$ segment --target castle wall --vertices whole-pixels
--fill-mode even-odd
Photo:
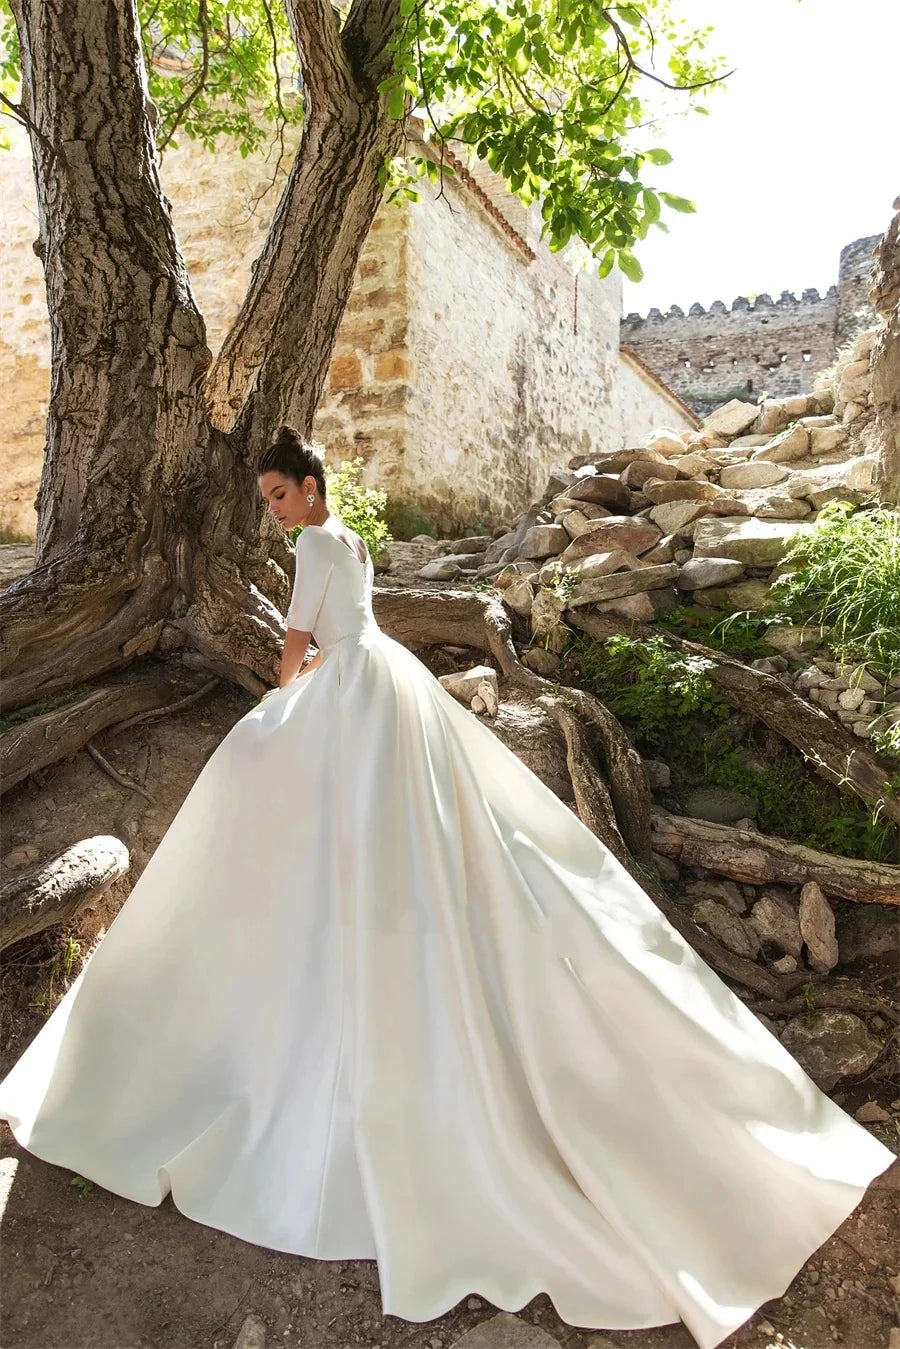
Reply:
[[[652,432],[664,428],[679,431],[697,429],[699,421],[653,374],[639,359],[622,348],[617,378],[617,388],[621,428],[621,444],[626,447],[641,447]]]
[[[621,344],[630,348],[701,416],[732,397],[745,397],[754,402],[764,393],[776,398],[809,391],[815,374],[833,361],[837,305],[836,288],[832,287],[823,298],[811,289],[799,300],[786,293],[774,304],[768,295],[758,296],[753,306],[740,296],[729,309],[717,301],[708,312],[695,304],[686,316],[676,305],[665,315],[651,309],[646,319],[631,314],[622,322]]]
[[[875,235],[856,240],[843,248],[840,255],[837,289],[836,347],[840,347],[862,327],[869,327],[875,320],[875,313],[869,300],[868,289],[875,263],[875,251],[883,236]]]
[[[621,344],[631,349],[701,416],[734,396],[756,401],[763,393],[776,398],[811,392],[816,373],[832,365],[838,348],[862,325],[875,321],[866,293],[878,235],[849,243],[841,252],[838,282],[821,297],[816,289],[804,290],[800,299],[786,290],[774,303],[768,293],[757,296],[753,302],[738,296],[730,308],[718,300],[707,310],[697,303],[687,313],[673,304],[664,316],[658,308],[650,309],[646,317],[631,312],[621,323]]]

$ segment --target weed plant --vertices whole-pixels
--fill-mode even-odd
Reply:
[[[793,541],[784,561],[795,568],[779,578],[772,587],[773,600],[799,621],[829,629],[828,646],[842,659],[872,661],[891,673],[900,669],[900,511],[884,507],[861,509],[844,502],[832,502],[823,507],[813,529]]]

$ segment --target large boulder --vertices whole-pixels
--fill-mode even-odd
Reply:
[[[881,1045],[870,1034],[864,1022],[854,1013],[826,1009],[801,1015],[790,1020],[782,1031],[781,1042],[822,1090],[828,1092],[844,1078],[861,1076],[872,1066],[881,1051]]]
[[[708,502],[686,501],[676,501],[661,504],[653,507],[650,512],[650,518],[659,528],[663,535],[680,534],[689,537],[688,529],[692,534],[694,522],[709,512]]]
[[[651,480],[646,483],[643,489],[644,496],[655,505],[673,502],[700,501],[709,501],[721,494],[721,489],[710,482],[688,479],[681,479],[672,481]]]
[[[733,399],[717,409],[704,420],[702,428],[704,432],[730,439],[748,431],[759,415],[759,406],[736,399]]]
[[[774,946],[783,953],[791,955],[799,961],[802,951],[803,941],[797,909],[788,899],[773,893],[765,893],[753,905],[749,919],[761,941]]]
[[[642,567],[635,570],[618,572],[614,574],[581,580],[567,600],[568,607],[572,608],[662,588],[673,583],[680,569],[674,564]]]
[[[661,455],[665,458],[679,457],[685,454],[687,447],[679,432],[663,428],[656,431],[649,437],[646,443],[647,449]]]
[[[764,579],[750,578],[722,587],[711,587],[696,591],[693,596],[696,603],[706,607],[727,609],[735,612],[752,611],[761,611],[768,605],[771,595],[769,584]]]
[[[693,788],[686,792],[681,800],[685,815],[721,824],[731,824],[740,819],[755,817],[757,810],[756,802],[747,795],[729,788],[714,786]]]
[[[738,517],[710,517],[699,520],[694,533],[694,556],[734,558],[754,567],[770,567],[781,561],[789,543],[810,531],[814,526],[810,523],[795,521],[765,520]]]
[[[776,436],[766,445],[754,451],[752,455],[752,462],[763,462],[782,463],[801,459],[809,455],[809,432],[802,426],[798,424],[786,429]]]
[[[627,510],[630,505],[630,494],[627,487],[623,486],[618,477],[608,474],[588,474],[580,478],[566,489],[566,495],[573,500],[596,504],[621,512]]]
[[[758,937],[748,922],[725,906],[710,899],[705,899],[693,906],[692,915],[694,921],[704,927],[724,946],[736,954],[752,960],[759,954],[760,946]]]
[[[559,524],[536,524],[529,529],[520,547],[520,557],[534,559],[557,555],[569,545],[570,537],[566,530]]]
[[[838,963],[839,951],[835,933],[835,917],[827,899],[817,882],[808,882],[801,890],[799,913],[800,930],[807,947],[809,965],[818,973],[827,973]]]
[[[593,554],[619,549],[636,556],[647,551],[657,543],[663,533],[652,521],[624,516],[612,516],[595,522],[593,528],[574,539],[560,556],[562,562],[569,564]]]
[[[721,471],[719,480],[722,488],[750,489],[769,487],[783,482],[788,476],[789,470],[776,463],[761,461],[753,461],[742,464],[735,464],[724,467]]]
[[[645,458],[647,459],[634,460],[626,466],[620,477],[621,483],[631,489],[639,490],[651,479],[673,480],[679,475],[680,465],[665,460]]]
[[[615,549],[610,551],[593,554],[567,567],[566,571],[576,576],[579,581],[585,581],[620,571],[638,569],[642,564],[635,556],[621,549]]]
[[[723,586],[738,579],[744,572],[744,563],[734,559],[705,557],[693,558],[684,565],[678,577],[677,584],[679,589],[694,591],[714,586]]]

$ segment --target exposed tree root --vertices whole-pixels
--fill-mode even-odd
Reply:
[[[94,736],[112,724],[144,714],[152,714],[151,709],[167,709],[178,691],[169,678],[154,673],[133,682],[99,686],[77,700],[11,727],[0,736],[0,783],[4,792],[33,773],[77,752]]]
[[[0,950],[57,924],[70,921],[86,907],[96,900],[117,880],[127,872],[130,862],[128,850],[121,841],[112,836],[98,836],[83,841],[45,860],[0,880]]]
[[[567,750],[567,765],[573,788],[579,817],[601,840],[627,869],[631,866],[631,858],[618,826],[616,815],[608,788],[591,761],[585,742],[584,729],[579,719],[561,700],[548,694],[539,696],[536,701],[552,715],[564,734]]]
[[[0,701],[5,709],[21,706],[126,665],[155,647],[172,597],[172,577],[159,554],[132,565],[124,559],[92,559],[90,565],[72,556],[31,572],[0,595],[0,626],[3,632],[3,662],[6,675],[0,686]]]
[[[697,819],[676,816],[655,808],[651,817],[654,850],[686,866],[698,866],[747,884],[778,883],[798,886],[813,880],[829,895],[866,903],[900,904],[900,867],[824,853],[778,838]]]
[[[883,999],[856,989],[810,981],[806,986],[807,991],[784,1002],[770,1001],[754,1001],[746,1004],[755,1012],[783,1017],[821,1009],[847,1010],[866,1017],[877,1013],[896,1025],[900,1025],[900,1013],[889,1003]]]
[[[142,786],[126,775],[121,773],[112,766],[94,745],[89,742],[85,747],[86,751],[99,768],[118,785],[139,794],[151,804],[155,804],[154,799]]]
[[[888,818],[900,823],[900,802],[890,790],[888,770],[871,750],[864,748],[860,741],[822,710],[806,701],[779,679],[752,668],[705,646],[648,627],[575,610],[565,610],[565,621],[601,641],[617,632],[640,636],[661,636],[671,648],[704,658],[710,680],[720,695],[742,712],[749,712],[801,751],[817,772],[840,788],[880,807]]]
[[[469,591],[396,589],[376,589],[373,593],[373,609],[379,625],[401,644],[411,647],[450,644],[469,646],[494,656],[502,674],[510,675],[521,666],[512,639],[512,629],[508,612],[495,594],[484,595]],[[545,681],[546,690],[551,690],[555,686]]]

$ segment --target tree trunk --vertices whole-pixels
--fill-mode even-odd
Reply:
[[[4,638],[3,705],[18,706],[104,673],[155,649],[164,632],[168,649],[187,642],[210,665],[257,693],[274,681],[289,587],[283,569],[271,557],[253,463],[281,419],[293,417],[301,431],[309,431],[361,251],[380,197],[378,170],[397,144],[401,125],[387,118],[375,87],[388,59],[383,49],[396,20],[394,0],[358,5],[339,34],[329,4],[303,4],[295,21],[309,94],[309,117],[298,155],[240,318],[228,340],[211,386],[218,425],[212,424],[206,403],[210,354],[159,178],[134,0],[74,0],[49,12],[42,0],[13,0],[23,55],[23,108],[29,123],[39,204],[40,240],[51,320],[52,368],[46,454],[40,491],[37,566],[0,599]]]

